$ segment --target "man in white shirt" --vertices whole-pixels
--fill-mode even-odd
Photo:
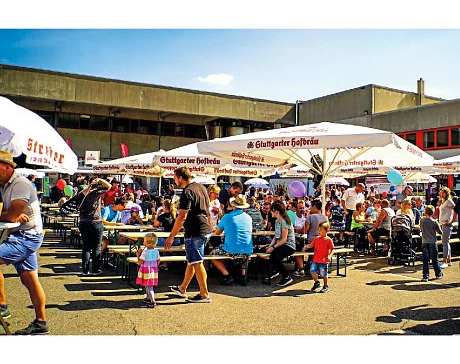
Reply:
[[[345,231],[350,231],[352,219],[353,214],[356,209],[356,204],[359,202],[363,203],[365,199],[364,195],[365,187],[364,183],[360,183],[355,186],[347,189],[342,196],[341,203],[344,209],[346,219],[345,224]]]

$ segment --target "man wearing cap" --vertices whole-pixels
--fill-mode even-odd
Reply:
[[[246,201],[246,197],[240,194],[235,197],[230,198],[228,208],[230,211],[222,217],[215,231],[215,234],[220,234],[225,231],[224,244],[213,249],[211,255],[219,255],[242,256],[243,259],[242,268],[245,272],[249,255],[253,253],[252,232],[252,220],[250,216],[242,210],[251,207]],[[220,284],[229,285],[234,281],[232,277],[221,260],[216,260],[212,263],[224,276]]]
[[[42,229],[42,223],[39,204],[35,190],[29,180],[15,172],[16,165],[13,161],[12,154],[0,150],[0,188],[3,204],[3,209],[0,220],[8,222],[19,222],[20,226],[9,230],[10,234],[0,246],[0,265],[7,264],[13,264],[23,284],[28,290],[35,311],[36,319],[24,329],[16,331],[16,334],[24,335],[37,334],[47,334],[49,330],[46,320],[45,305],[46,296],[38,278],[38,264],[36,252],[43,242]],[[5,319],[11,316],[7,304],[4,286],[4,276],[0,270],[0,313]]]
[[[102,196],[102,199],[104,206],[109,206],[113,204],[116,198],[118,198],[122,196],[121,192],[119,188],[119,181],[117,181],[114,177],[111,181],[111,183],[112,187]]]
[[[406,185],[403,190],[403,192],[397,195],[396,198],[396,203],[395,210],[401,209],[401,203],[403,200],[411,198],[408,196],[412,196],[412,192],[413,190],[411,186],[410,185]]]
[[[360,183],[355,186],[347,189],[342,196],[341,201],[342,206],[344,209],[346,219],[345,224],[345,231],[351,231],[351,225],[353,214],[356,209],[356,204],[359,202],[363,203],[365,199],[363,192],[365,191],[365,185],[362,183]]]

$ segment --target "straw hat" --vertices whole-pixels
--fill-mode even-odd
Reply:
[[[0,151],[0,162],[8,164],[14,168],[15,168],[17,164],[13,161],[13,159],[12,155],[8,152],[4,151]]]
[[[246,202],[246,198],[244,195],[240,194],[236,197],[234,197],[230,198],[229,203],[230,201],[231,206],[241,209],[244,209],[249,208],[249,204]]]

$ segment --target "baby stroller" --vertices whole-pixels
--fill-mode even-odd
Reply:
[[[390,247],[388,257],[388,264],[395,264],[396,262],[400,262],[404,264],[410,264],[414,265],[416,256],[412,239],[412,220],[410,216],[405,214],[393,216],[391,220],[391,232]]]

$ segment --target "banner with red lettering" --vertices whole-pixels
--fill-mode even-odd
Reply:
[[[128,156],[128,146],[124,143],[121,142],[120,144],[121,156],[123,158]]]

